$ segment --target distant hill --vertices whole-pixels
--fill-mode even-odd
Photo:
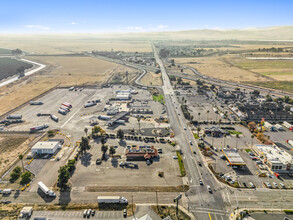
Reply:
[[[275,26],[277,27],[260,28],[240,29],[218,30],[205,29],[197,30],[189,30],[183,31],[165,32],[149,33],[145,33],[133,34],[136,35],[140,35],[141,37],[157,39],[168,39],[175,40],[179,39],[194,40],[273,40],[277,41],[280,40],[289,41],[293,40],[293,26]]]

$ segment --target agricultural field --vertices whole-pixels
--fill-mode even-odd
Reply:
[[[11,55],[11,50],[8,49],[0,48],[0,55]]]
[[[115,73],[125,73],[127,70],[129,73],[136,72],[136,70],[117,64],[89,57],[76,57],[54,56],[34,56],[36,57],[29,56],[27,59],[46,64],[48,66],[38,74],[33,75],[28,78],[21,80],[0,88],[0,101],[7,104],[0,106],[0,115],[22,104],[56,86],[88,85],[98,85],[104,82]]]
[[[232,65],[225,62],[224,57],[202,57],[198,58],[176,58],[175,60],[176,64],[184,64],[184,65],[193,67],[199,71],[201,73],[208,76],[225,80],[230,81],[242,82],[243,81],[266,81],[271,80],[266,77],[260,74],[255,73],[248,70],[242,69]],[[225,60],[229,58],[229,56],[225,56]]]
[[[9,37],[5,36],[0,36],[0,46],[11,49],[19,48],[24,51],[35,54],[65,54],[88,51],[96,50],[105,51],[110,51],[113,49],[114,51],[137,52],[148,52],[152,51],[150,43],[146,41],[136,40],[131,41],[114,39],[108,38],[111,40],[105,40],[105,36],[94,35],[90,36],[71,35],[57,36],[51,36],[47,35],[39,36],[32,36],[28,35],[20,36],[14,36]]]
[[[141,83],[148,86],[161,86],[162,84],[162,82],[161,73],[157,74],[153,72],[147,72],[143,78],[141,79]]]
[[[234,61],[235,66],[237,66],[244,69],[261,74],[265,76],[269,76],[271,78],[275,80],[283,81],[284,80],[292,81],[293,79],[293,60],[254,60],[248,59],[242,58],[244,59],[238,59]]]
[[[32,68],[34,66],[31,64],[27,63],[19,61],[20,60],[12,59],[7,57],[4,57],[0,58],[0,82],[1,80],[14,75],[18,73],[18,69],[22,67],[23,67],[26,69]],[[0,52],[1,54],[1,49]]]

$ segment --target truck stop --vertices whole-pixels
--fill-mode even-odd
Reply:
[[[244,166],[246,165],[242,158],[241,157],[236,149],[224,149],[226,148],[222,149],[222,151],[228,162],[233,166]]]

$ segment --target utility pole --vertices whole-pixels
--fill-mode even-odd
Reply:
[[[158,193],[156,189],[156,197],[157,209],[158,211]]]
[[[133,194],[132,196],[132,214],[134,217],[134,207],[133,198]]]

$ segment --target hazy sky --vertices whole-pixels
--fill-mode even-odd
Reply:
[[[36,1],[30,0],[23,1],[15,0],[1,0],[0,27],[0,33],[13,33],[18,32],[33,33],[37,32],[44,33],[56,33],[101,32],[158,31],[196,29],[223,29],[244,28],[263,27],[285,25],[293,25],[293,0],[221,0],[213,1],[203,0],[199,1],[193,0],[181,0],[177,1],[169,0],[162,1],[158,0],[122,0],[118,1],[112,0],[41,0]]]

